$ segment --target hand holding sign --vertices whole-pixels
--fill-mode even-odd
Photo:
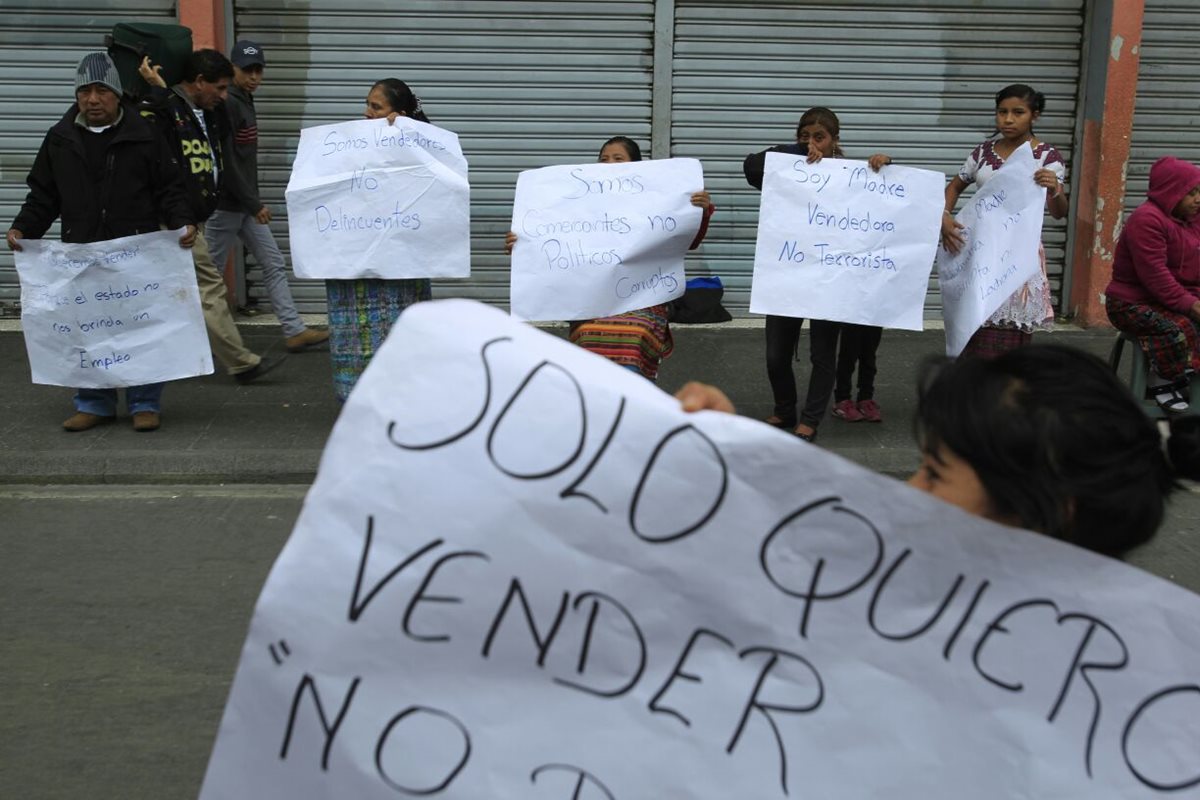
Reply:
[[[469,238],[469,193],[466,164],[456,134],[401,115],[393,125],[382,119],[353,121],[304,129],[286,193],[294,268],[298,277],[343,279],[364,277],[381,278],[463,277],[470,273]]]
[[[1045,537],[991,524],[750,420],[726,414],[683,414],[676,401],[634,375],[478,303],[446,301],[416,305],[403,315],[340,415],[304,510],[259,599],[200,800],[252,797],[297,800],[415,794],[463,800],[485,797],[560,798],[579,788],[611,798],[968,797],[973,799],[1181,797],[1169,789],[1200,785],[1200,690],[1195,684],[1200,598],[1124,565]]]
[[[949,246],[937,256],[938,278],[942,293],[947,355],[958,356],[975,332],[1009,297],[1040,270],[1039,250],[1046,190],[1032,179],[1037,166],[1030,145],[1026,142],[1014,152],[983,188],[979,189],[953,222],[961,232],[961,249],[952,250]]]
[[[943,177],[938,173],[893,165],[876,172],[865,162],[768,152],[766,158],[750,310],[759,313],[919,330],[923,323],[923,305],[935,250]]]
[[[24,239],[15,259],[22,286],[22,322],[34,383],[87,388],[113,388],[147,384],[212,373],[213,369],[191,253],[182,247],[181,234],[196,232],[190,225],[186,231],[164,231],[87,244],[67,244],[53,241]]]

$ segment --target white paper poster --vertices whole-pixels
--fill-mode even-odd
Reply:
[[[809,165],[805,156],[770,152],[766,156],[750,305],[750,312],[914,330],[923,328],[923,309],[936,249],[944,196],[944,176],[936,172],[895,165],[883,167],[877,174],[863,161],[825,159]]]
[[[398,117],[391,126],[385,119],[351,121],[303,129],[286,193],[292,258],[296,277],[333,279],[378,278],[466,277],[470,274],[468,166],[455,133],[406,117]]]
[[[993,313],[1041,269],[1039,255],[1046,190],[1035,183],[1033,177],[1038,167],[1027,142],[1017,149],[960,211],[955,220],[964,226],[962,249],[954,257],[939,247],[937,263],[943,306],[947,355],[958,356],[970,338]]]
[[[675,400],[634,374],[475,302],[455,300],[413,305],[374,359],[340,416],[295,529],[268,578],[256,609],[203,786],[201,800],[431,797],[461,800],[595,798],[972,798],[1193,798],[1200,796],[1200,597],[1136,569],[1041,536],[996,526],[747,418],[709,413],[684,415]]]
[[[22,251],[13,253],[21,284],[22,325],[34,383],[83,388],[115,388],[161,382],[213,373],[213,365],[202,313],[191,250],[179,246],[182,230],[152,233],[87,244],[68,244],[48,240],[21,239]]]
[[[512,253],[511,300],[513,315],[526,320],[580,320],[621,313],[664,303],[683,295],[685,288],[684,257],[698,230],[703,211],[689,202],[692,194],[704,189],[701,163],[693,158],[555,166],[522,172],[518,177],[512,224],[518,239]]]

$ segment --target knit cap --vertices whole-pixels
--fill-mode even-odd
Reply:
[[[76,91],[88,85],[97,84],[105,85],[118,95],[122,95],[122,86],[119,74],[114,63],[106,52],[94,52],[86,55],[80,62],[77,69],[75,87]]]

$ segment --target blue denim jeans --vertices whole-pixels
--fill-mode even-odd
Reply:
[[[78,388],[74,400],[77,411],[103,416],[115,416],[119,401],[117,389],[100,389]],[[155,383],[146,385],[126,387],[125,391],[128,410],[131,415],[142,411],[159,412],[164,383]]]

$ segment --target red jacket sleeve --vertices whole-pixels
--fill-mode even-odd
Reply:
[[[707,233],[710,219],[715,211],[715,205],[711,205],[704,210],[702,220],[700,226],[694,239],[688,249],[693,250],[697,248],[703,241]]]

